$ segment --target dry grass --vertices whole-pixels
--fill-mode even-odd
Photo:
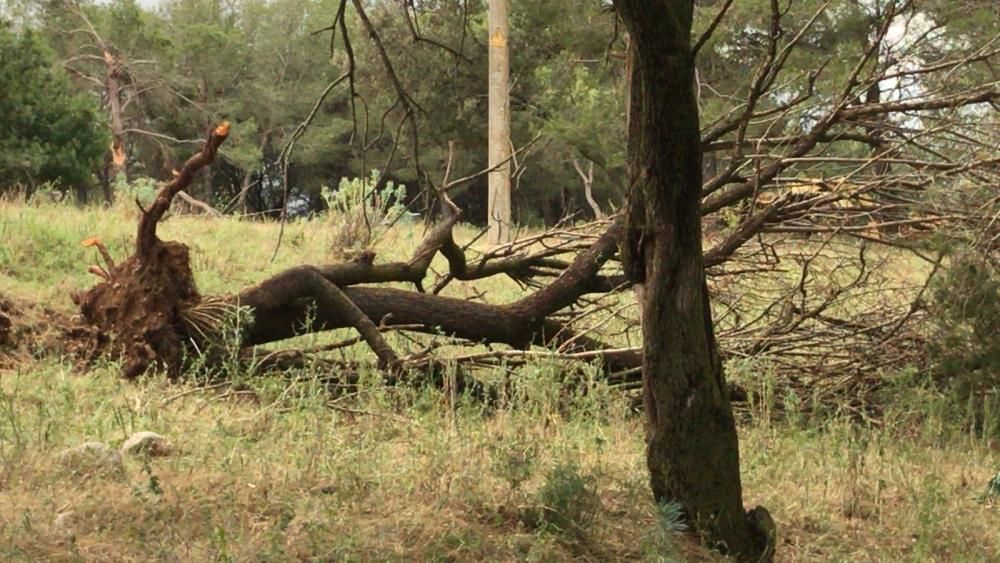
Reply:
[[[518,370],[516,398],[488,412],[471,400],[431,390],[387,390],[373,376],[358,394],[330,405],[308,370],[295,374],[300,380],[262,378],[243,381],[245,388],[199,390],[197,381],[173,385],[155,376],[134,384],[121,381],[114,364],[76,375],[56,357],[27,360],[15,370],[0,373],[0,558],[7,560],[196,561],[367,560],[512,561],[713,559],[660,521],[647,493],[641,422],[615,393],[594,380],[587,394],[566,396],[554,381],[558,368],[539,363]],[[942,396],[901,385],[899,408],[883,414],[879,424],[860,425],[836,414],[835,405],[813,419],[773,420],[774,405],[756,404],[744,415],[741,436],[746,503],[768,506],[780,526],[780,561],[987,561],[1000,554],[1000,507],[980,500],[988,480],[1000,467],[1000,454],[982,437],[963,431],[964,416]],[[0,291],[21,300],[71,311],[66,292],[93,283],[84,270],[94,257],[77,242],[98,234],[122,256],[135,227],[121,212],[1,204]],[[164,224],[164,236],[190,242],[201,289],[210,293],[236,289],[301,260],[321,262],[329,242],[313,223],[290,224],[285,248],[274,265],[268,263],[276,229],[272,225],[176,217]],[[59,451],[92,439],[116,446],[138,429],[165,434],[177,447],[172,456],[147,460],[128,458],[124,476],[77,476],[57,463]],[[485,289],[496,302],[517,298],[514,284],[492,280],[473,287],[454,286],[453,296]],[[407,254],[420,238],[404,227],[383,243],[386,252]]]
[[[269,560],[308,557],[362,559],[508,559],[546,555],[560,559],[579,554],[605,559],[634,558],[638,546],[656,527],[645,494],[638,421],[618,414],[604,423],[584,417],[539,424],[545,404],[484,414],[474,405],[451,405],[437,392],[399,394],[373,386],[339,410],[326,407],[323,393],[304,384],[288,389],[266,381],[255,382],[255,399],[241,402],[208,390],[163,403],[186,389],[153,379],[137,385],[120,383],[113,368],[79,377],[52,363],[3,377],[3,466],[0,493],[0,543],[11,547],[5,556],[49,560],[78,551],[86,560],[178,557],[183,560]],[[578,464],[580,475],[593,478],[593,491],[601,497],[599,519],[580,537],[528,528],[518,520],[538,507],[535,496],[549,470],[569,463]],[[179,449],[174,455],[148,463],[130,459],[126,478],[74,477],[52,463],[61,449],[86,440],[102,440],[117,446],[133,430],[152,429],[169,436]],[[505,467],[524,462],[527,480],[513,490]],[[62,512],[73,512],[66,530],[52,524]]]

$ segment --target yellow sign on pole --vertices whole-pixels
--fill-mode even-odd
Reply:
[[[498,29],[490,36],[489,41],[490,46],[495,47],[505,47],[507,42],[506,38],[502,32]]]

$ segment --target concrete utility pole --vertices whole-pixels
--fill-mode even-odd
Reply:
[[[488,239],[491,244],[509,243],[511,236],[511,221],[510,160],[511,152],[510,129],[508,23],[509,0],[490,0],[488,20],[489,34],[489,129],[488,133],[489,149],[489,168],[495,168],[488,176]]]

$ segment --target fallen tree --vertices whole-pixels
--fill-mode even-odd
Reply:
[[[451,234],[460,214],[442,189],[433,189],[444,212],[409,262],[382,263],[368,252],[345,264],[295,267],[230,296],[200,297],[193,281],[186,246],[158,239],[155,229],[175,196],[188,186],[196,170],[209,164],[229,132],[226,123],[213,130],[202,151],[189,160],[140,218],[135,253],[119,266],[104,252],[107,269],[93,268],[105,281],[76,297],[87,321],[101,333],[113,334],[111,353],[123,358],[127,378],[156,365],[175,375],[182,371],[186,348],[198,350],[218,335],[226,311],[248,310],[252,320],[238,337],[240,347],[284,340],[304,332],[352,327],[373,352],[391,384],[407,372],[432,366],[424,354],[400,356],[382,335],[389,328],[437,334],[476,343],[503,343],[526,355],[531,345],[556,346],[568,360],[597,357],[629,374],[642,365],[651,484],[656,501],[680,501],[684,520],[711,543],[745,560],[771,560],[774,547],[774,524],[765,508],[743,511],[737,434],[715,333],[724,352],[785,362],[792,374],[806,366],[847,378],[840,392],[853,392],[886,367],[885,357],[919,365],[922,342],[912,323],[922,315],[922,296],[943,257],[913,243],[902,227],[929,229],[945,224],[980,224],[996,207],[935,206],[935,182],[962,189],[990,181],[998,162],[990,152],[996,133],[973,126],[984,104],[1000,101],[997,83],[949,91],[921,91],[904,99],[881,101],[879,85],[893,75],[921,75],[954,68],[997,54],[992,45],[958,60],[895,68],[886,37],[896,17],[910,13],[909,2],[889,3],[840,91],[809,104],[820,65],[797,94],[772,89],[791,50],[816,18],[787,40],[781,27],[782,7],[773,1],[767,51],[744,104],[699,134],[694,57],[705,36],[691,46],[692,2],[615,1],[630,34],[630,194],[625,219],[616,216],[589,245],[543,246],[504,256],[493,254],[472,265]],[[587,313],[564,314],[594,293],[605,294],[635,283],[644,327],[641,359],[634,349],[615,349],[573,324]],[[867,242],[909,249],[934,266],[903,299],[887,299],[886,275],[873,276]],[[437,292],[452,279],[468,280],[502,274],[537,288],[516,302],[500,305],[443,297]],[[713,320],[706,268],[716,277],[715,294],[733,278],[728,306]],[[732,150],[722,171],[701,182],[703,152]],[[699,214],[729,218],[705,250]],[[428,295],[424,287],[432,259],[440,252],[450,267]],[[359,1],[353,3],[391,73],[391,63]],[[893,123],[893,116],[942,122],[947,128]],[[395,88],[411,122],[416,154],[416,129],[404,90],[394,76]],[[768,138],[770,131],[805,122],[798,135]],[[415,292],[368,286],[386,282],[410,282]],[[803,171],[822,163],[824,176],[807,183]],[[624,275],[603,269],[620,251]],[[849,239],[857,252],[827,251]],[[827,150],[840,142],[867,144],[845,147],[842,155]],[[476,363],[490,356],[470,353],[462,359]],[[820,239],[788,243],[808,234]],[[760,108],[765,97],[779,105]],[[284,158],[286,197],[288,152]]]
[[[90,269],[104,280],[88,291],[73,295],[87,323],[108,336],[111,354],[122,359],[124,376],[131,379],[156,366],[175,376],[182,372],[186,347],[210,340],[224,320],[223,315],[204,312],[246,308],[254,320],[240,335],[242,345],[253,346],[287,339],[301,334],[306,325],[311,332],[353,327],[374,351],[380,368],[394,372],[407,367],[382,337],[379,327],[406,326],[408,330],[451,336],[478,343],[502,343],[516,348],[572,342],[574,351],[604,349],[602,342],[577,333],[549,316],[574,304],[585,293],[611,291],[620,281],[601,275],[602,266],[616,254],[621,225],[616,221],[569,264],[553,258],[574,248],[549,248],[527,255],[469,265],[462,249],[453,241],[452,230],[461,214],[450,202],[440,223],[432,229],[409,262],[375,264],[372,257],[339,264],[294,267],[234,295],[202,298],[194,283],[187,246],[158,239],[156,229],[175,196],[190,184],[197,170],[210,164],[230,131],[225,123],[212,132],[201,151],[186,162],[173,180],[164,186],[149,209],[142,209],[134,255],[117,265],[97,240],[91,242],[101,250],[107,268],[95,266]],[[432,259],[439,252],[447,258],[452,279],[469,280],[504,274],[519,280],[559,272],[552,283],[511,304],[491,305],[423,292],[422,286]],[[610,370],[628,370],[641,363],[636,351],[621,351],[603,356]],[[388,282],[413,282],[418,291],[356,286]]]

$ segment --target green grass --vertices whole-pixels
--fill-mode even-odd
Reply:
[[[559,392],[556,366],[534,362],[516,372],[516,398],[488,411],[471,399],[438,391],[385,388],[372,373],[358,393],[331,404],[309,369],[295,374],[299,379],[245,378],[245,388],[199,389],[196,381],[174,384],[154,375],[135,383],[122,381],[114,363],[80,374],[56,356],[26,358],[0,375],[0,560],[180,560],[184,561],[379,560],[413,561],[714,560],[675,531],[676,524],[649,500],[641,418],[629,412],[624,398],[594,379],[586,394]],[[768,397],[740,411],[745,504],[768,506],[779,526],[779,561],[987,561],[1000,554],[1000,507],[981,497],[1000,466],[996,438],[966,431],[968,414],[936,392],[900,382],[898,402],[872,423],[860,424],[831,404],[808,415],[777,418],[778,406],[811,398]],[[101,236],[117,258],[126,256],[135,228],[135,212],[126,208],[108,211],[0,203],[0,290],[43,319],[42,307],[72,313],[68,293],[94,283],[86,268],[97,256],[78,242],[87,236]],[[278,260],[268,263],[277,233],[275,225],[174,216],[161,227],[162,237],[189,243],[200,288],[206,293],[234,291],[295,263],[321,263],[329,253],[330,225],[320,220],[289,224]],[[139,429],[163,433],[176,447],[171,456],[147,460],[127,458],[125,475],[76,476],[57,463],[60,451],[93,439],[116,446]],[[470,296],[485,290],[493,303],[516,299],[520,292],[510,281],[490,280],[448,289],[455,296]],[[378,250],[396,258],[408,255],[419,241],[420,229],[396,229]]]

